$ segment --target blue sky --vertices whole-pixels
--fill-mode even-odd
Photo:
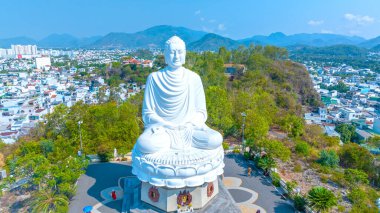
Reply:
[[[380,36],[380,0],[374,0],[133,0],[18,0],[14,1],[4,0],[0,4],[0,38],[6,38],[18,36],[26,36],[38,39],[42,38],[52,33],[67,33],[79,37],[99,35],[104,35],[110,32],[124,32],[131,33],[142,30],[155,25],[166,25],[181,26],[196,30],[212,32],[235,39],[240,39],[250,37],[254,35],[268,35],[274,32],[282,32],[286,34],[305,33],[330,33],[359,36],[369,38]]]

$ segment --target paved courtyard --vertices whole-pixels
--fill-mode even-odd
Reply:
[[[246,175],[247,162],[240,155],[225,155],[225,163],[224,184],[236,202],[243,212],[256,212],[257,209],[261,209],[261,213],[279,212],[281,213],[294,212],[292,205],[287,201],[282,199],[279,192],[272,186],[266,178],[253,169],[251,178]],[[94,207],[92,213],[106,213],[121,212],[122,200],[122,192],[118,182],[120,178],[132,175],[131,171],[132,169],[128,163],[100,163],[89,165],[86,174],[82,175],[78,181],[77,188],[77,193],[71,201],[69,213],[81,213],[84,206],[90,205]],[[117,195],[117,199],[115,202],[110,196],[111,190],[115,190]]]
[[[230,193],[236,202],[240,205],[243,212],[254,212],[251,207],[258,209],[261,207],[263,209],[268,213],[274,212],[277,213],[281,213],[296,212],[288,200],[283,200],[280,193],[276,189],[269,181],[268,178],[259,173],[257,170],[253,169],[252,172],[251,176],[247,176],[247,169],[249,164],[241,155],[229,154],[231,155],[226,155],[224,160],[226,165],[224,174],[225,180],[224,182],[227,188],[229,188]],[[251,196],[249,190],[254,191],[257,195],[256,199],[252,198],[251,202],[243,202],[246,200],[250,199]],[[239,188],[233,187],[229,187],[229,185],[237,185],[237,183],[232,183],[230,182],[237,181],[239,178],[241,182]],[[253,203],[253,206],[249,205]]]

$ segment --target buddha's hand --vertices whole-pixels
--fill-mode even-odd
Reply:
[[[172,130],[177,128],[177,126],[170,122],[165,121],[162,126],[163,128],[170,129]]]

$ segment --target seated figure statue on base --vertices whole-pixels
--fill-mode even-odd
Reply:
[[[168,66],[161,70],[150,74],[147,79],[144,97],[142,115],[145,129],[138,139],[132,152],[133,172],[140,180],[156,186],[165,186],[173,188],[179,188],[189,186],[199,186],[206,182],[214,181],[218,175],[222,174],[224,165],[223,160],[224,153],[221,145],[223,139],[220,133],[210,128],[205,124],[207,117],[205,94],[200,76],[182,66],[185,62],[186,54],[185,44],[178,36],[173,36],[165,43],[165,60]]]

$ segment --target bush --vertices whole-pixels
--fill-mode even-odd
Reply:
[[[97,154],[101,162],[107,162],[112,158],[113,154],[106,149],[104,149],[100,147]]]
[[[353,204],[359,204],[359,205],[364,203],[367,199],[367,195],[365,191],[359,188],[352,188],[347,197]]]
[[[223,142],[222,145],[224,150],[229,150],[229,148],[230,148],[228,143],[227,142]]]
[[[310,147],[307,142],[303,141],[297,141],[296,143],[295,150],[297,154],[301,156],[308,157],[310,153]]]
[[[314,186],[308,193],[308,200],[310,207],[319,212],[324,212],[324,211],[328,212],[331,208],[337,205],[337,199],[333,192],[332,191],[320,186]]]
[[[241,150],[237,147],[235,147],[233,151],[233,153],[237,153],[235,154],[240,153]]]
[[[294,205],[295,209],[302,212],[303,211],[305,211],[305,207],[307,203],[306,197],[305,199],[304,197],[300,195],[296,195],[294,198]]]
[[[355,184],[360,183],[367,184],[369,183],[368,176],[366,173],[360,170],[354,169],[346,169],[344,173],[344,178],[350,183]]]
[[[278,173],[274,172],[272,172],[271,175],[272,180],[272,184],[277,187],[278,187],[282,186],[280,184],[281,179]]]
[[[323,173],[320,177],[321,182],[323,183],[327,183],[328,181],[328,176],[327,175],[323,175]]]
[[[347,143],[349,144],[344,144],[339,151],[340,163],[342,167],[347,168],[351,168],[361,170],[368,173],[369,172],[373,170],[373,162],[374,158],[372,154],[365,148],[358,145],[354,143]]]
[[[294,168],[294,172],[298,172],[296,173],[301,172],[304,170],[302,170],[302,166],[298,163],[296,164],[295,164]]]
[[[345,212],[345,210],[346,210],[344,206],[340,205],[338,205],[337,209],[338,207],[338,212]]]
[[[290,181],[286,182],[286,190],[287,190],[289,195],[292,196],[294,194],[294,190],[297,186],[298,185],[296,181],[292,180],[294,181]]]
[[[347,185],[347,181],[346,181],[344,173],[343,173],[339,171],[333,171],[330,177],[330,180],[339,185],[342,186],[342,187]]]
[[[323,150],[320,153],[320,158],[316,161],[321,165],[333,168],[337,166],[338,166],[339,162],[339,157],[337,153],[333,150],[327,150],[329,151]]]
[[[249,158],[250,160],[250,156],[251,157],[249,152],[244,152],[244,158],[248,160]]]

